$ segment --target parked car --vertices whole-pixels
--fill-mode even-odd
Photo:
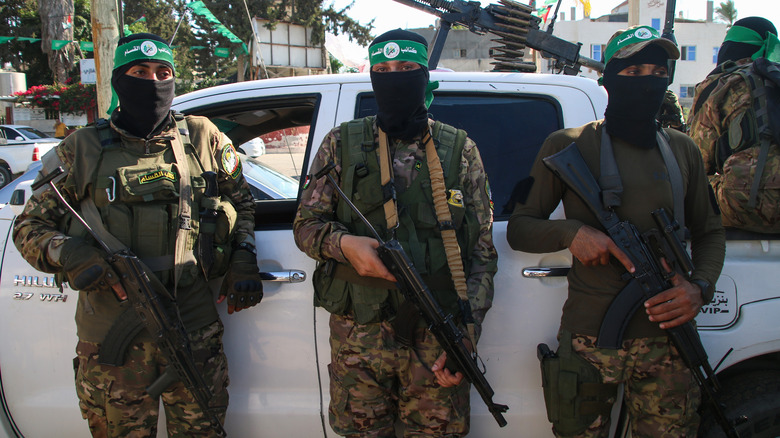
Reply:
[[[291,127],[310,127],[304,152],[264,154],[256,160],[295,181],[292,188],[256,201],[255,230],[258,267],[278,280],[264,283],[264,299],[258,307],[229,316],[220,305],[225,328],[224,342],[230,370],[230,400],[225,427],[231,437],[336,437],[328,425],[329,381],[327,366],[330,360],[328,313],[312,306],[314,261],[295,247],[292,228],[300,193],[314,155],[327,132],[342,122],[377,112],[368,74],[306,76],[245,82],[196,91],[174,99],[175,110],[210,117],[237,144]],[[536,348],[539,343],[557,346],[556,335],[567,290],[566,272],[571,263],[571,253],[531,254],[511,250],[506,241],[507,222],[514,205],[513,192],[518,182],[526,178],[541,144],[550,133],[561,128],[579,126],[603,116],[607,93],[592,80],[569,76],[509,73],[431,73],[431,79],[441,83],[429,112],[437,119],[466,130],[478,145],[489,178],[494,204],[494,240],[499,256],[494,305],[485,318],[479,349],[497,403],[508,404],[507,427],[499,428],[476,391],[472,391],[470,437],[552,437],[546,415]],[[38,272],[22,259],[9,237],[14,209],[0,208],[0,385],[0,437],[88,436],[88,429],[80,414],[70,365],[76,343],[74,316],[77,292],[55,286],[52,275]],[[724,409],[729,416],[744,415],[747,421],[737,427],[742,436],[769,438],[780,436],[780,337],[776,316],[780,313],[779,236],[735,233],[729,229],[725,264],[713,303],[705,307],[697,318],[699,332],[722,385]],[[618,425],[622,404],[616,403],[612,423]],[[721,436],[716,427],[700,437]],[[564,219],[562,207],[552,217]],[[244,164],[251,184],[250,164]],[[624,438],[624,430],[611,435]]]
[[[31,162],[36,161],[53,147],[57,145],[61,140],[47,135],[31,127],[22,125],[0,125],[0,187],[5,187],[13,178],[26,170]]]
[[[246,155],[249,157],[257,157],[265,154],[266,150],[265,143],[263,139],[259,137],[256,137],[242,144],[237,147],[237,151]]]

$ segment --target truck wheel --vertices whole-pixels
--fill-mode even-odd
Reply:
[[[0,166],[0,188],[1,188],[8,184],[12,179],[11,173],[9,169],[8,168],[4,166]]]
[[[780,437],[780,371],[755,371],[734,377],[723,383],[720,399],[724,407],[725,416],[731,420],[738,419],[736,429],[740,436],[755,438],[771,438]],[[718,438],[726,436],[710,414],[703,405],[703,417],[698,436],[702,438]],[[743,419],[741,425],[739,419]]]

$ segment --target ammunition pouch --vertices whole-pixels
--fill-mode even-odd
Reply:
[[[218,200],[205,197],[201,199],[201,206],[206,209],[213,210],[217,212],[216,220],[212,223],[203,221],[200,225],[200,234],[213,234],[213,264],[209,271],[209,279],[217,278],[225,274],[229,266],[233,247],[232,243],[237,221],[237,212],[235,208],[228,198],[224,195]]]
[[[601,415],[609,416],[618,385],[602,383],[599,371],[596,367],[573,351],[571,347],[571,333],[562,329],[557,354],[550,351],[545,344],[538,345],[538,355],[541,365],[543,391],[548,419],[553,425],[555,433],[560,436],[571,436],[581,434]]]

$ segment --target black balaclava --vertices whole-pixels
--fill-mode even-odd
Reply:
[[[380,73],[371,71],[370,76],[378,107],[377,120],[378,126],[391,137],[403,140],[411,140],[419,135],[427,125],[428,117],[428,111],[425,105],[425,93],[429,78],[429,72],[426,66],[421,65],[420,69],[403,72],[390,72]],[[424,37],[406,30],[397,29],[386,32],[375,39],[369,47],[382,42],[396,40],[403,40],[419,42],[427,48],[427,42]]]
[[[750,57],[760,49],[756,45],[732,41],[724,41],[719,49],[717,63],[719,65],[727,61],[736,61]],[[733,25],[748,28],[755,31],[764,38],[770,33],[777,35],[777,31],[774,25],[767,19],[760,17],[747,17],[736,21]]]
[[[668,78],[657,77],[652,75],[642,76],[619,76],[618,73],[630,65],[653,64],[666,67],[669,58],[668,54],[664,48],[658,45],[651,44],[632,56],[624,59],[613,58],[606,64],[603,75],[603,84],[608,93],[608,103],[605,113],[606,128],[610,136],[619,138],[629,143],[646,148],[652,148],[657,144],[656,133],[659,129],[656,116],[662,104],[665,92],[668,86]]]
[[[111,82],[119,101],[119,110],[115,112],[113,120],[116,125],[134,135],[143,138],[149,138],[158,133],[167,126],[171,106],[175,93],[175,82],[173,78],[161,81],[135,78],[124,74],[133,66],[145,62],[154,61],[174,68],[168,61],[160,60],[139,59],[113,69]],[[166,40],[156,35],[147,33],[138,33],[119,39],[118,46],[140,39],[160,41],[167,44]]]

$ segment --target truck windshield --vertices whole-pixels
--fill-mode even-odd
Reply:
[[[35,139],[48,138],[49,136],[33,128],[29,127],[20,127],[16,129],[29,139]]]

